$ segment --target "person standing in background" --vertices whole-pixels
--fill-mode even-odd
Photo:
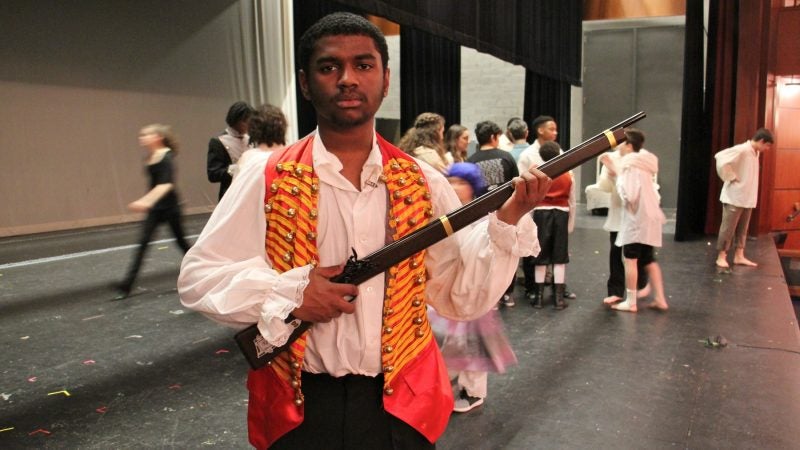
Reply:
[[[254,147],[244,152],[240,158],[238,164],[240,171],[249,164],[259,164],[264,162],[272,152],[284,148],[286,144],[287,121],[281,109],[276,106],[269,104],[264,104],[255,111],[250,120],[248,131],[250,142]]]
[[[735,252],[733,264],[754,267],[758,265],[744,256],[744,250],[752,209],[757,205],[759,176],[759,164],[758,157],[761,152],[769,150],[773,142],[773,137],[770,131],[764,128],[759,128],[752,138],[746,142],[718,152],[715,156],[718,175],[724,182],[719,199],[723,205],[723,213],[717,243],[718,253],[715,266],[725,269],[729,267],[726,254],[735,240]]]
[[[146,168],[150,181],[150,190],[142,197],[128,205],[128,210],[148,214],[143,224],[140,242],[126,276],[124,280],[115,287],[119,293],[117,299],[125,298],[129,296],[155,229],[160,223],[165,222],[169,224],[178,245],[185,254],[190,247],[184,237],[184,233],[181,222],[181,211],[175,185],[174,167],[173,160],[178,148],[177,142],[169,126],[160,124],[152,124],[141,128],[139,135],[139,145],[147,150]]]
[[[569,261],[568,247],[570,228],[575,213],[574,202],[573,176],[571,172],[567,172],[554,179],[546,196],[533,211],[533,219],[537,226],[541,252],[533,259],[535,280],[538,291],[532,302],[532,306],[538,309],[543,307],[545,280],[545,276],[548,266],[552,266],[552,283],[553,305],[556,310],[562,310],[568,306],[564,299],[564,292],[566,273],[566,266]],[[541,159],[546,162],[558,156],[560,151],[558,144],[553,141],[546,141],[539,148]]]
[[[613,152],[605,153],[598,158],[602,166],[598,182],[599,187],[610,194],[610,202],[607,217],[602,228],[610,233],[609,266],[609,276],[607,282],[607,296],[603,300],[603,304],[610,305],[622,301],[625,296],[625,272],[622,253],[622,248],[616,245],[616,240],[622,225],[622,218],[623,210],[622,201],[616,188],[617,174],[621,158],[632,151],[632,147],[619,145]],[[639,260],[637,283],[638,298],[646,297],[650,291],[647,273]]]
[[[466,162],[469,143],[469,130],[465,127],[459,124],[453,124],[446,131],[444,139],[446,154],[445,154],[447,161],[451,164],[457,162]]]
[[[419,114],[415,121],[413,127],[409,128],[399,142],[397,146],[407,153],[427,163],[442,173],[445,173],[449,164],[446,159],[444,145],[444,131],[445,119],[440,114],[429,112]]]
[[[490,191],[518,176],[516,163],[510,153],[497,147],[502,131],[499,126],[491,121],[482,121],[477,124],[475,130],[478,146],[478,150],[468,158],[467,162],[476,163],[481,171]],[[498,306],[514,307],[516,303],[513,297],[516,275],[507,290],[498,303]]]
[[[518,160],[518,171],[527,170],[531,167],[539,167],[543,162],[539,153],[540,146],[545,142],[552,141],[556,141],[558,134],[557,126],[554,117],[542,115],[535,118],[532,123],[530,128],[534,131],[535,140],[528,148],[521,152]]]
[[[228,189],[238,168],[237,164],[240,157],[250,146],[247,133],[249,120],[253,112],[252,108],[246,103],[239,100],[230,107],[226,116],[226,122],[228,126],[223,133],[210,139],[208,146],[207,163],[207,178],[212,183],[220,183],[218,198],[219,201]]]
[[[654,248],[662,246],[662,228],[667,219],[659,206],[660,196],[655,188],[653,180],[658,171],[658,158],[652,153],[642,148],[645,138],[640,130],[633,128],[625,129],[626,141],[622,143],[621,153],[625,154],[618,163],[616,187],[623,204],[622,224],[615,244],[621,247],[624,259],[626,295],[624,301],[610,305],[615,310],[635,313],[638,309],[637,304],[638,296],[637,289],[639,260],[648,274],[654,295],[654,299],[647,307],[663,311],[668,309],[660,266],[656,260]]]

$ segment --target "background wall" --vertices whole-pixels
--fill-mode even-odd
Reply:
[[[142,216],[128,213],[125,206],[148,190],[143,168],[143,152],[137,145],[138,130],[145,124],[159,122],[173,125],[182,146],[178,159],[178,185],[188,213],[206,211],[215,203],[217,188],[206,181],[205,164],[208,138],[225,128],[224,116],[231,102],[241,99],[254,102],[265,95],[257,68],[247,53],[254,44],[254,21],[259,12],[257,2],[244,0],[197,2],[188,0],[76,2],[6,0],[0,18],[0,114],[0,166],[6,171],[0,182],[5,205],[0,212],[0,236],[136,220]]]
[[[659,156],[659,181],[662,207],[676,208],[680,146],[683,73],[684,16],[668,18],[584,22],[583,140],[593,136],[608,127],[639,111],[646,111],[647,117],[634,126],[644,131],[646,136],[644,147]],[[589,161],[582,166],[583,183],[581,194],[587,185],[596,182],[596,161]]]

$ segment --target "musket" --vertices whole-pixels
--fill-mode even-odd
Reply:
[[[514,190],[513,181],[509,181],[453,211],[429,223],[425,226],[403,237],[360,259],[355,254],[349,258],[341,274],[331,278],[332,282],[352,284],[358,285],[384,272],[394,265],[449,236],[497,209],[510,197]],[[640,112],[537,167],[552,179],[567,172],[622,142],[626,140],[624,129],[646,116],[644,112]],[[270,344],[261,336],[255,324],[237,333],[234,338],[252,368],[258,369],[264,366],[278,354],[284,351],[304,332],[314,324],[290,316],[286,320],[294,329],[286,343],[277,347]]]

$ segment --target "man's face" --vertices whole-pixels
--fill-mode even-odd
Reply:
[[[549,121],[539,126],[538,130],[539,136],[542,141],[555,141],[558,135],[557,126],[554,121]]]
[[[307,73],[300,71],[300,87],[305,98],[311,101],[315,108],[319,124],[331,126],[338,129],[345,129],[361,125],[372,120],[388,92],[389,82],[389,70],[384,68],[380,54],[371,38],[367,36],[355,35],[334,35],[319,39],[311,56]]]

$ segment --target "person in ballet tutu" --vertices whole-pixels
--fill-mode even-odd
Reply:
[[[503,373],[507,368],[516,364],[517,359],[505,333],[503,323],[498,311],[494,309],[478,319],[471,321],[452,321],[437,314],[432,308],[428,310],[429,319],[451,377],[455,382],[455,395],[454,412],[467,412],[483,404],[487,394],[488,372]],[[450,166],[446,175],[462,203],[467,203],[486,192],[487,184],[478,165],[466,162],[457,162]]]

